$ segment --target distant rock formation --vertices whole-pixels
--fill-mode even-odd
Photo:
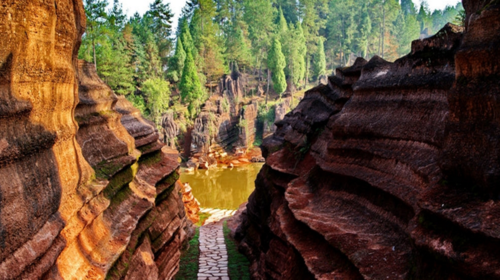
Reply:
[[[195,120],[191,136],[191,155],[205,156],[215,149],[222,149],[228,152],[232,152],[235,147],[250,147],[254,144],[257,118],[257,104],[253,102],[244,106],[243,101],[245,82],[242,74],[233,71],[232,75],[227,75],[220,81],[218,94],[211,97],[204,105],[201,112]]]
[[[251,196],[236,236],[241,241],[240,248],[252,259],[251,271],[253,279],[500,279],[500,198],[499,194],[500,162],[499,98],[500,90],[500,4],[496,1],[464,0],[468,22],[464,34],[458,26],[448,25],[432,37],[413,42],[411,53],[391,64],[376,56],[369,61],[358,59],[353,66],[337,70],[336,76],[329,77],[327,85],[321,85],[307,92],[300,104],[280,122],[274,136],[264,141],[263,150],[267,162],[256,181],[256,190]]]
[[[179,187],[174,184],[179,176],[177,169],[179,165],[177,152],[169,149],[159,142],[159,135],[154,125],[142,118],[139,111],[123,98],[119,98],[98,78],[94,65],[76,60],[81,35],[85,27],[85,15],[81,1],[56,0],[51,2],[13,1],[0,5],[0,112],[0,279],[170,279],[177,272],[182,244],[191,232],[191,224],[186,217]]]
[[[244,147],[251,147],[255,141],[256,128],[257,122],[258,111],[257,104],[253,102],[249,104],[242,107],[240,111],[240,120],[238,124],[240,133],[239,134],[240,141],[238,144]]]
[[[162,139],[165,144],[171,148],[174,149],[176,148],[175,143],[176,138],[179,134],[179,126],[176,122],[174,118],[174,113],[171,111],[165,113],[162,117],[162,123],[161,123],[163,139]]]

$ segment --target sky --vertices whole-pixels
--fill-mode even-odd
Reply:
[[[152,0],[119,0],[123,4],[123,8],[127,15],[131,16],[137,12],[138,12],[142,15],[149,9],[149,5],[154,1]],[[174,29],[175,30],[177,24],[177,20],[180,14],[182,9],[186,2],[186,0],[164,0],[165,3],[170,3],[170,7],[174,13],[175,17],[173,21]],[[429,7],[432,11],[436,9],[444,9],[448,5],[455,6],[461,0],[427,0]],[[419,7],[422,0],[413,0],[417,7]]]
[[[459,0],[427,0],[427,2],[429,6],[429,8],[433,11],[437,9],[442,10],[447,6],[455,6],[458,2],[462,2]],[[413,0],[413,1],[417,7],[420,7],[421,0]]]
[[[133,15],[137,12],[142,15],[149,9],[149,5],[155,1],[153,0],[119,0],[120,3],[122,3],[124,12],[129,16]],[[173,20],[174,32],[176,29],[179,15],[181,14],[181,11],[185,4],[187,0],[162,0],[166,3],[170,3],[170,7],[174,14],[175,14],[175,18]],[[112,3],[114,1],[108,0],[109,3]]]

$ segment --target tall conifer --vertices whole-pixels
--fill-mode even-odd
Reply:
[[[273,87],[276,93],[282,94],[286,89],[287,84],[286,81],[284,70],[286,66],[286,61],[284,56],[282,52],[282,48],[280,42],[276,39],[274,39],[270,51],[268,55],[268,66],[272,72]]]

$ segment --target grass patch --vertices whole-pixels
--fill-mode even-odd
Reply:
[[[199,228],[197,228],[194,236],[189,242],[189,246],[188,250],[184,251],[181,256],[179,272],[177,274],[174,278],[176,280],[197,280],[197,275],[199,268],[199,253],[200,255],[199,246]]]
[[[195,224],[199,227],[201,227],[204,223],[211,215],[210,213],[202,212],[199,213],[199,217],[200,219],[198,223]]]
[[[246,257],[238,251],[236,242],[230,237],[230,230],[227,226],[227,222],[224,222],[223,231],[227,250],[228,256],[228,272],[230,279],[235,280],[250,280],[250,274],[249,269],[250,263]]]

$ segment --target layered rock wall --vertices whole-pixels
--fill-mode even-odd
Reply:
[[[106,277],[120,279],[137,279],[137,275],[146,275],[146,279],[171,279],[178,267],[181,245],[190,231],[190,225],[185,216],[180,187],[175,185],[178,178],[178,154],[158,142],[159,136],[154,126],[141,117],[139,111],[123,98],[119,98],[98,78],[93,65],[75,60],[81,36],[85,26],[84,12],[81,1],[56,0],[51,2],[13,1],[0,5],[0,118],[0,279],[102,279]]]
[[[16,1],[4,2],[0,7],[0,227],[0,279],[26,278],[38,278],[50,268],[66,245],[66,241],[60,233],[74,211],[84,204],[76,189],[91,179],[92,168],[85,161],[75,137],[77,124],[72,116],[78,100],[78,89],[76,77],[76,55],[85,25],[84,11],[80,1],[57,0],[52,2],[28,1]]]
[[[303,101],[278,124],[277,132],[263,144],[266,164],[256,180],[256,190],[251,196],[242,222],[235,236],[241,240],[241,248],[252,260],[251,271],[254,279],[500,279],[500,232],[497,159],[500,134],[497,129],[499,82],[498,54],[500,7],[498,1],[471,1],[464,1],[469,21],[465,32],[450,24],[433,37],[413,43],[411,53],[391,64],[376,56],[368,62],[359,58],[352,67],[338,69],[336,76],[329,77],[328,83],[307,92]]]

